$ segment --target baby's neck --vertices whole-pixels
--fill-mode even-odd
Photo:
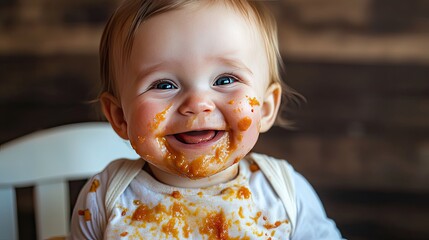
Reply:
[[[233,179],[237,176],[238,172],[238,163],[214,175],[204,178],[194,180],[188,178],[175,175],[165,172],[159,169],[152,165],[148,164],[153,176],[159,181],[165,184],[176,187],[187,188],[203,188],[212,186],[218,184],[227,182]]]

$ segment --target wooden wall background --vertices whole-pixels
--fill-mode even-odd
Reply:
[[[429,233],[429,0],[279,0],[267,1],[278,19],[281,50],[286,62],[286,82],[307,97],[307,102],[286,112],[287,116],[296,122],[297,130],[287,130],[276,127],[261,137],[255,150],[287,159],[314,185],[325,205],[328,215],[334,219],[345,237],[352,239],[428,239]],[[101,120],[96,104],[87,103],[96,96],[98,84],[98,43],[103,26],[118,0],[56,0],[1,0],[0,5],[0,144],[37,130],[69,123]],[[27,234],[34,223],[22,216],[20,223],[27,224]],[[32,190],[22,189],[23,197]],[[35,238],[26,234],[24,239]]]

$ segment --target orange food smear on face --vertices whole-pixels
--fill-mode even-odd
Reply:
[[[250,98],[249,96],[248,99],[249,104],[251,107],[258,106],[260,105],[259,101],[255,98],[257,97]]]
[[[199,227],[199,232],[202,234],[206,235],[211,239],[218,239],[223,240],[230,239],[228,233],[229,225],[225,218],[223,211],[219,212],[210,212],[205,218],[202,223],[202,226]]]
[[[246,131],[250,126],[252,122],[252,119],[248,117],[243,117],[245,118],[240,119],[238,123],[237,124],[239,130],[242,131]]]
[[[220,167],[215,168],[211,168],[212,166],[221,165],[227,162],[232,152],[236,150],[236,145],[231,146],[229,137],[227,137],[215,145],[213,148],[214,153],[200,156],[195,159],[190,161],[184,157],[183,153],[177,151],[169,146],[165,137],[157,137],[157,141],[159,146],[162,150],[164,154],[164,160],[170,162],[174,166],[176,171],[180,174],[184,175],[191,179],[198,179],[209,176],[216,173]]]
[[[91,219],[91,211],[90,213],[89,209],[85,209],[84,212],[84,220],[86,221],[90,221]]]
[[[182,194],[178,191],[173,191],[171,195],[172,197],[178,199],[182,198]]]
[[[137,137],[140,144],[143,144],[145,141],[145,137],[139,136]]]
[[[160,123],[165,120],[165,116],[169,109],[171,108],[172,104],[171,104],[161,112],[157,113],[154,118],[154,120],[152,124],[151,129],[154,130],[158,129]]]
[[[237,198],[242,199],[249,199],[251,195],[251,193],[249,189],[247,187],[241,186],[237,192]]]
[[[96,192],[96,191],[100,185],[100,184],[99,180],[95,179],[94,179],[91,185],[89,192]]]
[[[235,101],[234,100],[230,100],[229,102],[228,100],[228,104],[232,105],[232,103],[233,105]]]
[[[258,165],[253,163],[253,165],[252,163],[249,167],[251,172],[255,172],[261,169],[259,167]]]

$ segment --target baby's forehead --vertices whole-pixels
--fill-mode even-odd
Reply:
[[[129,58],[129,54],[131,53],[136,33],[142,25],[143,25],[148,21],[154,21],[158,16],[167,15],[172,11],[185,10],[203,10],[210,7],[223,8],[227,11],[233,11],[238,17],[246,22],[249,29],[254,35],[260,35],[262,26],[261,26],[256,18],[256,14],[249,4],[237,4],[237,2],[245,2],[247,1],[233,0],[222,0],[218,1],[209,0],[205,1],[183,1],[180,3],[158,11],[156,11],[146,16],[141,16],[137,15],[142,11],[137,11],[137,12],[134,18],[129,17],[124,25],[128,27],[119,28],[117,33],[118,37],[115,46],[112,47],[120,48],[115,51],[117,53],[122,52],[120,58],[125,61]],[[169,19],[173,25],[174,24],[175,18]],[[212,21],[216,21],[215,17]],[[160,33],[163,29],[159,29]],[[218,17],[222,19],[222,16]],[[138,22],[135,22],[137,18]]]

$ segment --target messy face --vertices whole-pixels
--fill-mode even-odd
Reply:
[[[193,179],[197,179],[211,176],[235,164],[252,149],[258,138],[263,104],[268,82],[268,65],[263,42],[252,24],[237,12],[223,5],[200,6],[196,4],[182,9],[160,14],[142,23],[137,31],[129,61],[119,72],[117,84],[122,109],[126,126],[126,133],[137,153],[150,164],[165,172]]]

